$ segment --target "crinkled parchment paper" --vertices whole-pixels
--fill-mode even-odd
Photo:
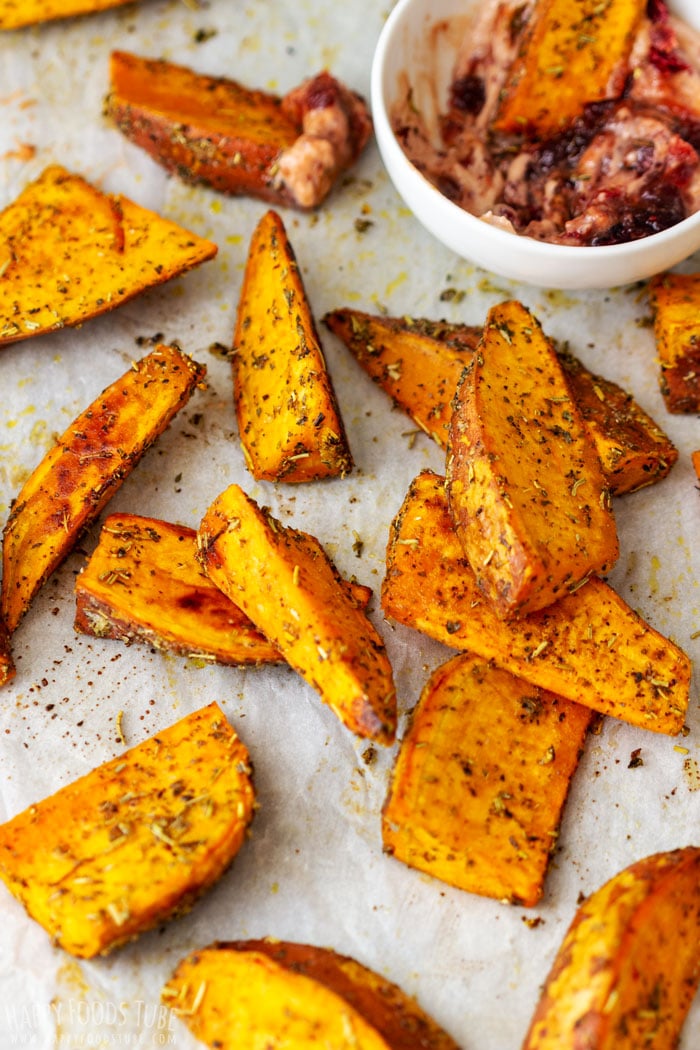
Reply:
[[[542,904],[528,911],[456,891],[382,855],[379,818],[393,753],[352,738],[306,684],[285,667],[255,670],[221,669],[74,634],[73,582],[96,540],[96,528],[42,590],[15,636],[16,680],[0,695],[0,819],[5,819],[119,752],[118,715],[130,746],[215,699],[253,754],[260,805],[249,840],[226,875],[190,914],[103,960],[79,963],[60,951],[0,886],[0,1048],[193,1046],[183,1025],[159,1006],[159,990],[182,954],[217,939],[271,935],[331,946],[378,970],[413,994],[466,1050],[518,1050],[552,958],[582,895],[591,892],[620,868],[651,852],[700,842],[700,719],[694,686],[685,738],[668,739],[609,720],[590,741],[574,782]],[[431,671],[451,653],[415,632],[384,622],[378,603],[388,525],[417,471],[443,468],[442,454],[391,405],[326,330],[324,344],[357,466],[347,479],[296,487],[255,482],[246,471],[236,433],[229,366],[210,347],[230,343],[249,235],[266,206],[252,200],[232,200],[169,178],[102,118],[109,49],[120,47],[282,92],[325,66],[367,96],[372,49],[390,5],[371,2],[212,0],[145,0],[101,15],[4,34],[0,39],[0,204],[5,205],[48,164],[58,162],[218,242],[217,259],[93,322],[9,347],[0,353],[0,509],[3,520],[25,477],[79,411],[148,348],[142,342],[160,333],[209,366],[209,389],[198,392],[108,506],[195,525],[212,499],[230,482],[238,482],[282,519],[317,534],[340,568],[376,589],[372,614],[392,657],[403,719]],[[625,385],[668,431],[682,451],[679,463],[664,483],[616,501],[622,551],[610,582],[653,624],[697,657],[700,498],[688,455],[700,442],[696,417],[669,417],[661,400],[645,289],[639,286],[576,295],[516,286],[474,268],[436,244],[402,206],[373,147],[316,215],[283,213],[316,317],[339,306],[481,323],[490,305],[516,295],[534,310],[551,336],[567,340],[588,366]],[[696,1009],[685,1029],[684,1048],[700,1043],[700,1014]],[[638,749],[642,764],[630,769],[630,755]]]

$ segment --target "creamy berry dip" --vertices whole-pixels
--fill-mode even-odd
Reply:
[[[469,30],[454,69],[446,109],[439,117],[439,135],[431,135],[421,112],[417,111],[410,91],[392,115],[393,130],[410,160],[444,195],[464,209],[499,226],[544,241],[572,245],[605,245],[639,239],[675,225],[700,208],[700,34],[670,14],[663,0],[649,0],[625,65],[615,71],[605,98],[592,102],[582,101],[579,116],[548,140],[493,131],[494,116],[536,1],[491,0],[483,8],[478,22]]]

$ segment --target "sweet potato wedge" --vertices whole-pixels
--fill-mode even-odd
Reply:
[[[313,686],[347,728],[358,735],[386,745],[393,741],[396,724],[396,697],[391,668],[382,639],[366,615],[348,595],[336,569],[316,538],[290,527],[284,527],[237,486],[233,484],[217,497],[205,514],[198,532],[199,558],[209,577],[233,602],[237,603],[294,668]]]
[[[463,370],[470,362],[482,333],[481,327],[409,317],[395,318],[369,314],[349,308],[330,311],[323,319],[327,327],[342,340],[364,369],[414,422],[442,447],[446,447],[452,412],[452,401]],[[573,398],[581,414],[590,438],[600,458],[607,486],[612,495],[621,495],[660,480],[668,474],[678,457],[677,450],[669,438],[628,392],[610,380],[591,372],[565,346],[554,345]]]
[[[541,899],[550,855],[555,845],[563,809],[593,715],[590,709],[537,688],[475,655],[464,653],[439,666],[425,686],[400,745],[382,815],[382,837],[385,851],[408,865],[462,889],[510,903],[533,906]]]
[[[697,947],[700,924],[700,849],[692,846],[648,856],[621,871],[591,895],[578,909],[553,964],[522,1050],[560,1050],[585,1046],[589,1050],[638,1050],[642,1047],[672,1048],[678,1045],[682,1027],[700,978]]]
[[[157,519],[128,514],[116,514],[108,516],[102,527],[98,544],[76,582],[76,630],[96,637],[116,639],[126,642],[141,641],[158,649],[197,659],[232,665],[256,665],[283,661],[282,655],[253,624],[250,619],[209,580],[196,559],[196,530]],[[345,585],[359,606],[367,607],[372,589],[346,580]]]
[[[501,621],[479,591],[450,518],[442,477],[425,471],[415,479],[391,527],[387,555],[387,570],[382,589],[382,605],[387,615],[427,634],[454,649],[469,650],[537,686],[606,714],[657,732],[675,734],[682,729],[689,698],[690,661],[684,652],[645,622],[606,584],[594,575],[587,584],[547,608],[520,620]]]
[[[162,999],[206,1046],[223,1050],[240,1050],[244,1047],[265,1046],[297,1050],[313,1047],[353,1048],[359,1050],[458,1050],[457,1044],[417,1004],[396,985],[353,959],[326,948],[268,939],[214,943],[183,958],[162,991]]]
[[[0,623],[0,687],[6,684],[15,676],[16,670],[12,656],[11,645],[9,634],[1,620]]]
[[[134,467],[203,380],[205,369],[175,346],[159,345],[108,388],[73,422],[29,477],[13,504],[4,530],[2,591],[0,595],[1,613],[9,632],[14,631],[38,589],[71,550],[81,532],[91,524]]]
[[[700,412],[700,273],[690,274],[663,273],[651,279],[649,285],[649,294],[654,320],[654,327],[660,370],[660,389],[668,411],[675,414]]]
[[[238,307],[232,358],[235,406],[240,437],[249,469],[256,479],[298,482],[345,476],[352,468],[352,459],[329,373],[296,258],[280,215],[270,209],[261,219],[253,232]]]
[[[68,326],[75,326],[117,307],[142,292],[164,282],[214,257],[217,246],[119,195],[103,194],[82,178],[56,165],[50,167],[0,214],[0,346]]]
[[[494,130],[544,140],[571,124],[582,113],[584,105],[621,94],[628,71],[628,61],[635,35],[646,9],[646,0],[578,0],[573,4],[568,0],[536,0],[522,36],[519,51],[503,90],[493,126]]]
[[[92,13],[123,5],[134,0],[0,0],[0,30],[10,30],[46,21],[73,17]]]
[[[450,512],[458,535],[481,590],[501,617],[521,616],[543,608],[586,581],[591,574],[608,572],[617,559],[619,551],[616,527],[599,458],[589,438],[553,348],[532,313],[516,300],[499,304],[490,311],[478,349],[462,377],[454,400],[446,469],[446,488]]]
[[[222,193],[252,195],[273,204],[307,209],[320,205],[341,173],[356,161],[373,128],[365,102],[325,71],[311,78],[283,97],[244,86],[230,79],[203,75],[168,61],[141,57],[125,51],[114,51],[110,63],[110,90],[104,107],[121,132],[165,168],[187,182],[203,183]]]
[[[105,954],[167,918],[188,910],[200,895],[222,875],[242,845],[254,811],[254,793],[247,751],[216,704],[210,704],[106,763],[0,825],[0,877],[33,917],[65,951],[82,958]]]

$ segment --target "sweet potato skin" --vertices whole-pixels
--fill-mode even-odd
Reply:
[[[483,327],[419,318],[373,315],[349,308],[341,308],[325,314],[324,323],[347,347],[365,371],[419,427],[442,447],[447,446],[453,399],[464,368],[469,365],[481,337]],[[600,458],[606,484],[612,495],[621,495],[663,479],[677,461],[678,451],[656,422],[638,405],[630,394],[612,381],[590,371],[565,347],[554,343],[554,347],[572,396],[581,414],[590,439]]]
[[[564,805],[593,715],[592,710],[546,692],[467,652],[438,667],[425,686],[402,740],[382,814],[382,838],[385,851],[408,865],[465,890],[523,906],[533,906],[540,900],[551,853],[555,845]]]
[[[582,111],[585,104],[620,95],[627,73],[627,62],[635,35],[646,6],[641,0],[609,0],[604,5],[595,0],[579,0],[574,5],[568,0],[537,0],[523,35],[518,53],[502,95],[493,125],[494,130],[544,140],[571,124]]]
[[[14,502],[4,530],[1,611],[8,631],[14,631],[37,591],[72,548],[81,532],[94,520],[143,455],[188,400],[205,375],[205,369],[176,347],[160,344],[111,385],[79,415],[31,474]]]
[[[318,1046],[352,1046],[364,1050],[459,1050],[453,1040],[399,987],[353,959],[326,948],[269,939],[215,943],[183,959],[164,988],[162,998],[204,1044],[226,1050],[255,1045],[281,1046],[293,1050]]]
[[[54,164],[32,183],[0,215],[0,346],[69,326],[75,326],[115,308],[145,290],[162,283],[216,256],[217,246],[121,196],[103,194],[84,179]]]
[[[387,569],[382,588],[382,606],[387,615],[456,649],[469,650],[536,685],[603,713],[656,732],[676,734],[682,730],[688,705],[691,666],[687,655],[638,616],[608,585],[594,575],[585,586],[548,607],[521,620],[502,621],[481,596],[450,519],[442,477],[425,471],[415,479],[391,527],[387,553]]]
[[[660,388],[667,410],[673,414],[695,413],[700,412],[700,320],[698,320],[700,307],[700,273],[688,274],[663,273],[653,278],[649,284],[649,293],[654,321],[654,327],[660,370]]]
[[[169,917],[184,912],[228,867],[244,840],[253,815],[254,791],[248,753],[216,704],[211,704],[99,767],[0,826],[0,878],[60,946],[80,959],[108,952]]]
[[[501,617],[522,616],[547,606],[594,574],[611,569],[619,554],[616,526],[600,463],[569,390],[556,355],[534,315],[516,300],[499,304],[490,311],[478,349],[462,377],[453,404],[446,474],[448,503],[455,527],[479,586]]]
[[[11,30],[46,21],[78,16],[104,10],[131,2],[133,0],[0,0],[0,30]]]
[[[646,1045],[667,1049],[677,1046],[682,1026],[700,979],[697,945],[700,926],[700,848],[692,847],[651,855],[618,873],[580,905],[552,966],[522,1050],[558,1050],[582,1047],[592,1050],[635,1050]]]
[[[253,232],[238,306],[232,361],[235,405],[239,434],[249,469],[256,479],[297,483],[347,475],[354,465],[323,351],[294,252],[281,217],[271,209],[264,214]]]
[[[136,641],[185,657],[228,665],[256,665],[282,662],[283,656],[254,625],[250,619],[209,580],[196,558],[196,530],[162,520],[130,514],[115,514],[107,517],[102,527],[98,544],[76,582],[76,630],[101,638],[117,639],[129,644]],[[371,597],[371,589],[353,582],[343,582],[358,605],[366,607]]]
[[[358,735],[386,745],[393,741],[396,725],[396,693],[390,664],[382,638],[366,615],[347,594],[336,569],[316,538],[279,523],[236,485],[231,485],[217,497],[203,517],[198,533],[199,558],[210,579],[242,609],[277,648],[293,668],[313,686],[347,728]]]

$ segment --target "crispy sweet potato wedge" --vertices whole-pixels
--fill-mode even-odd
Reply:
[[[382,605],[387,615],[456,649],[469,650],[537,686],[606,714],[657,732],[675,734],[681,731],[688,704],[691,664],[685,653],[644,621],[603,581],[593,576],[587,584],[548,607],[521,620],[501,621],[480,593],[449,516],[443,478],[426,471],[415,479],[391,528],[387,554],[387,570],[382,589]]]
[[[0,214],[0,346],[65,327],[78,325],[116,307],[149,288],[162,283],[214,257],[218,246],[143,208],[123,196],[103,194],[84,179],[56,165],[49,168]]]
[[[581,113],[585,104],[621,94],[628,71],[628,60],[635,34],[646,9],[646,0],[576,0],[537,0],[523,33],[518,55],[510,71],[493,124],[495,130],[544,140],[571,124]]]
[[[568,387],[558,359],[535,317],[518,301],[506,301],[490,311],[478,349],[462,377],[454,400],[446,472],[446,492],[455,528],[480,588],[501,617],[520,616],[543,608],[587,580],[591,574],[609,571],[619,554],[616,526],[600,463]]]
[[[108,952],[169,917],[183,913],[222,875],[242,845],[253,814],[254,793],[247,751],[216,704],[211,704],[104,764],[0,826],[0,877],[33,917],[61,947],[77,957],[88,958]]]
[[[342,340],[364,369],[414,422],[440,445],[446,447],[452,413],[452,401],[463,370],[470,362],[482,333],[481,327],[409,317],[393,318],[345,308],[329,312],[323,319],[329,329]],[[590,438],[600,458],[607,486],[613,495],[621,495],[660,480],[668,474],[678,457],[678,451],[668,437],[627,391],[604,377],[590,372],[566,347],[554,345],[573,398],[582,416]]]
[[[180,963],[162,991],[162,999],[206,1046],[223,1050],[240,1050],[244,1047],[263,1046],[300,1050],[312,1047],[350,1047],[362,1050],[458,1050],[457,1044],[418,1005],[395,984],[352,959],[326,948],[268,939],[217,943],[187,955]]]
[[[97,546],[76,582],[76,630],[98,637],[116,639],[126,642],[138,641],[178,655],[233,665],[254,665],[284,661],[282,655],[253,624],[251,620],[209,580],[196,559],[196,530],[157,519],[128,514],[113,514],[104,521]],[[344,581],[349,593],[361,607],[367,607],[372,589],[353,582]]]
[[[396,724],[396,697],[391,668],[382,639],[362,609],[348,596],[337,571],[316,538],[290,527],[284,527],[237,486],[232,485],[216,498],[204,516],[198,534],[199,558],[210,579],[242,609],[283,655],[289,664],[313,686],[347,728],[359,735],[387,745],[393,741]]]
[[[700,413],[700,273],[690,274],[664,273],[652,278],[649,284],[650,301],[654,318],[654,328],[660,367],[660,386],[667,410],[672,413]]]
[[[83,15],[123,5],[134,0],[0,0],[0,30],[10,30],[41,22]]]
[[[12,656],[10,636],[1,620],[0,622],[0,687],[6,684],[15,676],[16,670]]]
[[[31,474],[13,504],[4,532],[1,613],[9,632],[13,632],[37,591],[73,547],[80,533],[91,524],[134,467],[202,381],[206,370],[175,346],[159,345],[108,388],[77,418]]]
[[[325,71],[311,78],[282,98],[264,91],[248,88],[231,79],[203,75],[168,61],[142,57],[123,51],[114,51],[110,62],[110,89],[105,108],[123,134],[151,155],[157,162],[186,181],[205,184],[222,193],[251,195],[275,204],[305,209],[316,207],[324,200],[340,173],[355,162],[368,140],[373,125],[364,101]]]
[[[642,1047],[672,1048],[678,1045],[682,1027],[700,979],[697,945],[700,922],[700,849],[692,846],[648,856],[615,875],[579,907],[552,966],[522,1050],[557,1050],[582,1046],[593,1050],[638,1050]]]
[[[296,483],[346,475],[352,468],[352,459],[329,373],[296,258],[280,215],[270,209],[261,219],[252,235],[237,314],[232,361],[235,406],[240,437],[248,466],[254,478]]]
[[[593,715],[590,709],[537,688],[475,655],[464,653],[437,668],[426,685],[401,743],[382,816],[382,837],[385,851],[408,865],[464,890],[529,907],[540,901],[550,855],[555,845],[563,809]]]

